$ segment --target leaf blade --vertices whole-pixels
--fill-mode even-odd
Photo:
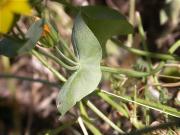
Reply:
[[[44,20],[42,19],[38,21],[37,21],[31,26],[26,34],[26,39],[24,40],[17,39],[9,37],[5,37],[1,40],[0,41],[0,55],[4,55],[8,57],[14,57],[20,54],[23,54],[28,52],[32,50],[33,49],[40,38],[42,34],[43,30],[43,29],[42,25],[43,27]]]
[[[133,28],[131,24],[128,22],[126,18],[117,11],[113,9],[103,6],[85,6],[81,8],[83,15],[83,19],[84,17],[85,21],[89,27],[93,32],[98,39],[101,44],[107,41],[107,39],[115,35],[125,35],[129,34],[133,32]]]
[[[62,115],[64,114],[79,101],[83,98],[88,95],[95,90],[99,83],[101,79],[101,75],[102,75],[100,67],[100,63],[102,56],[102,52],[101,47],[98,41],[92,32],[85,23],[79,14],[76,19],[75,22],[73,30],[72,41],[75,49],[77,53],[77,55],[79,62],[79,68],[68,80],[64,85],[61,90],[58,96],[57,101],[57,105],[58,109]]]
[[[28,39],[27,42],[23,45],[18,52],[19,52],[19,54],[27,52],[33,49],[40,38],[42,34],[43,30],[44,19],[41,19],[37,21],[33,24],[32,25],[28,30],[26,34],[26,39]]]

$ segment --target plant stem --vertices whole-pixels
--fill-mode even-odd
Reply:
[[[120,68],[115,68],[103,66],[101,66],[101,70],[105,72],[108,72],[116,74],[124,74],[131,77],[145,77],[153,74],[157,72],[164,66],[164,62],[161,62],[156,69],[155,69],[149,73],[147,72],[141,72],[133,70]]]
[[[179,40],[175,42],[171,47],[168,52],[171,54],[173,54],[180,46],[180,40]]]
[[[62,45],[73,59],[76,61],[77,61],[77,59],[70,49],[69,50],[68,46],[65,41],[61,38],[59,38],[60,39],[59,42],[58,46],[59,44],[59,46]]]
[[[32,54],[40,61],[41,61],[43,65],[49,69],[60,81],[65,82],[66,80],[67,79],[63,76],[56,70],[51,66],[50,67],[49,63],[46,63],[48,62],[44,60],[39,53],[34,50],[32,50]]]
[[[130,118],[131,123],[138,129],[144,127],[144,123],[143,125],[142,123],[138,121],[137,110],[137,104],[134,103],[133,105],[132,116]],[[134,99],[133,97],[134,101],[136,101],[137,97],[137,88],[135,84],[134,91]]]
[[[180,82],[177,82],[173,83],[157,83],[153,84],[153,86],[157,86],[166,87],[180,87]]]
[[[136,12],[136,16],[138,23],[138,28],[141,38],[143,47],[146,52],[148,52],[148,47],[146,41],[146,37],[144,29],[143,29],[141,17],[139,12]],[[151,60],[149,56],[146,56],[146,58],[148,62],[148,71],[149,73],[152,69],[152,64]]]
[[[135,0],[129,0],[129,6],[130,4],[129,13],[129,21],[134,27],[134,19],[135,5]],[[133,41],[133,34],[129,34],[128,37],[127,45],[128,47],[132,47]]]
[[[83,116],[88,117],[88,115],[84,106],[82,102],[80,100],[79,105],[80,112]]]
[[[59,86],[59,84],[57,83],[50,82],[46,80],[36,79],[27,77],[14,75],[10,74],[6,74],[4,73],[2,74],[1,72],[0,77],[1,78],[12,79],[10,78],[15,79],[16,79],[24,81],[25,80],[26,81],[37,82],[49,85],[50,86],[60,87]]]
[[[99,96],[109,104],[116,109],[118,109],[116,110],[123,114],[123,116],[126,116],[124,117],[129,118],[129,115],[127,111],[117,103],[109,97],[110,96],[106,94],[101,92],[97,92],[98,97]]]
[[[175,60],[179,61],[180,59],[180,57],[175,55],[157,53],[149,52],[137,49],[131,47],[131,48],[124,45],[122,45],[122,43],[118,40],[113,38],[112,41],[117,44],[122,46],[119,47],[121,47],[132,53],[136,54],[137,55],[144,56],[148,56],[148,57],[160,59],[165,60]]]
[[[180,64],[176,63],[178,64],[172,63],[167,63],[163,66],[170,67],[175,67],[180,69]]]
[[[99,132],[98,128],[95,127],[91,121],[88,115],[84,106],[82,102],[80,102],[79,105],[81,116],[85,124],[90,131],[95,135],[102,135],[100,131]]]
[[[180,77],[176,76],[172,76],[159,74],[158,76],[164,78],[169,78],[173,79],[180,80]]]
[[[92,110],[102,119],[106,122],[113,128],[120,133],[124,133],[124,131],[123,131],[109,119],[95,106],[88,100],[87,102],[86,100],[86,105]]]
[[[129,3],[130,7],[129,12],[129,20],[132,25],[134,25],[134,18],[135,8],[135,4],[136,4],[135,0],[129,0],[130,5]]]
[[[105,72],[108,72],[116,74],[124,74],[128,76],[135,77],[144,77],[149,75],[149,73],[145,72],[141,72],[128,69],[116,68],[109,67],[103,66],[101,66],[101,70]]]
[[[136,101],[132,100],[131,97],[125,96],[116,95],[112,93],[102,90],[99,90],[102,92],[117,98],[130,102],[146,107],[160,112],[170,115],[175,117],[180,118],[180,112],[178,111],[174,108],[167,106],[157,103],[153,103],[153,102],[146,101],[142,99],[137,98]]]
[[[139,12],[136,12],[136,16],[138,21],[138,27],[139,31],[142,41],[143,47],[146,52],[148,52],[148,46],[146,42],[146,37],[145,32],[142,25],[142,20]],[[151,72],[152,70],[152,61],[150,57],[146,56],[146,57],[148,64],[148,72]],[[158,79],[156,75],[154,75],[153,78],[154,82],[158,83]],[[156,87],[160,90],[161,90],[161,87],[159,86]]]
[[[79,116],[78,118],[78,122],[82,130],[84,135],[88,135],[88,133],[84,125],[82,118]]]
[[[42,49],[38,48],[38,52],[43,55],[53,60],[59,64],[60,65],[69,70],[77,70],[78,68],[78,66],[70,66],[66,64],[55,56],[49,52],[50,53],[48,53]]]
[[[75,62],[69,58],[64,55],[56,45],[55,48],[55,49],[62,58],[66,60],[69,64],[74,65],[79,65],[77,64],[79,63]]]

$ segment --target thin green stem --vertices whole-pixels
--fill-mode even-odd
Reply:
[[[146,41],[146,37],[145,32],[142,25],[142,22],[139,12],[136,12],[136,16],[138,24],[138,30],[141,37],[143,47],[145,51],[148,51],[148,49]]]
[[[137,104],[134,104],[133,109],[133,117],[136,121],[137,119]],[[134,91],[134,101],[136,101],[137,97],[137,88],[135,84]]]
[[[177,41],[173,44],[169,50],[169,53],[172,54],[180,47],[180,40]]]
[[[76,61],[77,61],[77,59],[74,54],[73,52],[72,54],[72,52],[68,47],[67,43],[61,38],[59,38],[60,40],[59,39],[59,44],[57,45],[61,46],[62,45],[73,59]]]
[[[168,78],[173,79],[180,80],[180,77],[176,76],[172,76],[159,74],[158,76],[164,78]]]
[[[134,103],[133,108],[133,112],[131,113],[133,113],[130,119],[134,126],[138,129],[144,127],[144,123],[143,125],[142,123],[138,121],[137,110],[137,104]],[[137,97],[137,89],[135,84],[134,91],[134,99],[133,97],[134,101],[136,101]]]
[[[130,5],[129,3],[130,6],[129,11],[129,20],[132,25],[134,25],[134,18],[135,8],[136,0],[129,0]]]
[[[86,105],[93,111],[102,119],[106,122],[113,128],[120,133],[124,133],[124,131],[123,131],[109,119],[94,105],[93,106],[93,102],[92,104],[89,100],[87,102],[86,100]]]
[[[84,106],[82,102],[80,100],[79,105],[80,112],[83,116],[88,117],[88,115]]]
[[[54,82],[50,82],[46,80],[38,79],[31,78],[27,77],[14,75],[10,74],[3,73],[3,75],[1,72],[0,77],[1,78],[5,79],[3,78],[8,79],[17,79],[23,81],[25,80],[26,81],[36,82],[45,84],[51,86],[59,87],[59,84]]]
[[[153,76],[153,79],[155,83],[159,83],[159,81],[157,76]],[[156,86],[159,91],[163,91],[163,90],[160,85],[158,85]]]
[[[132,100],[131,97],[125,96],[116,95],[112,93],[102,90],[99,90],[102,92],[117,98],[124,100],[128,102],[134,103],[145,107],[151,109],[167,114],[172,116],[180,118],[180,112],[178,111],[174,108],[160,104],[161,103],[155,103],[151,102],[141,99],[137,98],[136,101]]]
[[[124,115],[122,116],[126,116],[125,117],[129,118],[129,115],[127,111],[117,103],[109,97],[110,96],[106,94],[101,92],[97,92],[98,97],[99,96],[114,108],[118,110],[116,111],[118,111]]]
[[[66,64],[55,56],[49,52],[49,53],[39,48],[37,49],[39,53],[55,61],[56,62],[60,65],[69,70],[77,70],[78,68],[78,66],[70,66]]]
[[[134,19],[135,5],[135,0],[129,0],[129,6],[130,4],[129,13],[129,21],[134,27]],[[133,41],[133,34],[129,34],[128,37],[127,45],[128,47],[132,47]]]
[[[138,23],[138,27],[139,31],[142,41],[143,47],[146,52],[148,52],[148,45],[147,45],[145,32],[142,25],[142,20],[139,12],[136,12],[136,15]],[[151,57],[146,56],[146,58],[148,62],[148,72],[151,72],[152,70],[152,62]],[[154,75],[153,78],[154,82],[158,83],[158,79],[156,75]],[[161,90],[161,87],[159,86],[156,87],[160,90]]]
[[[91,121],[86,111],[86,109],[83,104],[84,103],[80,102],[79,105],[81,116],[83,120],[83,121],[89,130],[95,135],[102,135],[100,131],[98,129],[98,127],[97,129]]]
[[[138,25],[138,29],[142,40],[142,44],[145,51],[148,52],[148,47],[146,41],[146,37],[144,29],[143,29],[141,17],[139,13],[140,12],[136,12],[136,14]],[[148,71],[149,73],[152,69],[152,64],[151,60],[149,56],[146,56],[146,58],[148,62]]]
[[[65,60],[70,64],[73,65],[79,65],[77,64],[79,63],[75,62],[63,54],[60,49],[56,46],[55,45],[55,49],[58,54]]]
[[[101,66],[101,70],[105,72],[108,72],[116,74],[124,74],[131,77],[144,77],[149,75],[149,73],[145,72],[141,72],[128,69],[119,68],[115,68],[111,67]]]
[[[112,41],[118,45],[120,45],[120,47],[121,47],[132,53],[136,54],[137,55],[144,56],[148,56],[148,57],[160,59],[165,60],[175,60],[179,61],[180,59],[180,57],[176,55],[169,54],[165,54],[157,53],[149,52],[137,49],[131,47],[131,48],[124,45],[122,45],[122,43],[118,40],[113,38]]]
[[[32,50],[32,54],[40,61],[41,61],[41,63],[51,71],[60,81],[65,82],[66,80],[67,79],[63,76],[55,69],[51,66],[50,66],[48,62],[47,64],[47,61],[43,59],[41,55],[37,52],[34,50]]]
[[[164,62],[161,62],[156,69],[155,69],[149,73],[147,72],[141,72],[133,70],[120,68],[115,68],[103,66],[101,66],[101,70],[105,72],[108,72],[116,74],[124,74],[131,77],[145,77],[153,74],[159,71],[164,66]]]
[[[176,63],[167,63],[163,66],[170,67],[175,67],[180,69],[180,64]]]

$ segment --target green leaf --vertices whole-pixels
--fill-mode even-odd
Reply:
[[[118,35],[125,35],[129,34],[133,32],[133,28],[132,26],[127,20],[124,16],[117,11],[113,9],[103,6],[86,6],[81,8],[81,11],[83,15],[83,19],[84,19],[88,26],[92,31],[102,46],[104,57],[106,53],[106,44],[107,40],[113,36]]]
[[[6,37],[1,40],[0,41],[0,55],[4,55],[8,57],[14,57],[19,54],[23,54],[28,52],[32,50],[35,46],[37,42],[40,38],[42,34],[43,30],[43,25],[44,21],[42,19],[38,21],[37,21],[31,26],[26,34],[26,40],[15,39],[10,37]]]
[[[40,38],[42,34],[43,31],[44,19],[41,19],[37,21],[33,24],[31,26],[26,34],[26,38],[28,39],[26,43],[27,44],[25,44],[20,48],[19,53],[24,53],[32,50],[33,49]]]
[[[104,53],[106,54],[106,50],[105,45],[107,40],[113,36],[118,35],[126,35],[132,33],[133,33],[133,28],[132,26],[122,14],[116,10],[112,9],[108,7],[102,6],[84,6],[80,7],[74,6],[64,0],[53,0],[60,3],[66,6],[73,14],[77,14],[80,10],[84,20],[88,26],[92,31],[100,43],[102,47]]]
[[[101,75],[102,75],[100,67],[100,63],[102,56],[102,52],[101,47],[98,41],[92,32],[85,23],[79,13],[79,15],[76,18],[75,23],[73,29],[72,37],[72,41],[79,63],[79,68],[67,81],[62,88],[58,96],[57,101],[57,105],[58,109],[62,115],[64,114],[79,101],[86,96],[95,90],[99,83],[101,79]]]
[[[26,41],[21,40],[17,40],[13,38],[2,38],[4,39],[0,40],[0,55],[3,55],[9,57],[16,57],[14,56],[18,55],[18,51],[23,45]]]
[[[110,7],[95,5],[97,6],[80,6],[82,7],[74,6],[64,0],[53,0],[60,3],[64,5],[71,11],[77,14],[80,10],[82,15],[82,16],[86,23],[98,39],[101,44],[103,43],[104,44],[107,40],[109,38],[115,35],[125,35],[129,34],[133,32],[133,28],[132,26],[122,14],[116,10],[109,8]]]
[[[109,38],[115,35],[126,35],[133,32],[133,28],[131,24],[128,22],[126,18],[117,11],[113,9],[107,7],[101,6],[86,6],[81,8],[81,11],[85,20],[85,21],[89,27],[93,32],[98,39],[101,44],[104,44],[107,40]]]

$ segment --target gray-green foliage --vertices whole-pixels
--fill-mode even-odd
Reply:
[[[84,20],[88,26],[92,31],[100,43],[102,47],[103,51],[103,54],[106,54],[105,45],[107,40],[111,37],[117,35],[126,35],[132,33],[133,33],[133,28],[132,26],[122,14],[116,10],[109,8],[105,6],[96,6],[98,5],[90,6],[74,6],[64,0],[54,0],[66,6],[72,13],[77,14],[80,10]]]
[[[37,21],[32,25],[31,26],[28,30],[25,36],[26,39],[23,39],[23,40],[7,37],[1,39],[3,40],[0,40],[0,55],[4,55],[8,57],[15,57],[16,55],[26,53],[32,50],[33,49],[40,38],[42,34],[43,30],[43,26],[44,20],[42,19],[38,21]]]
[[[106,44],[104,43],[108,40],[107,39],[115,35],[126,35],[133,32],[133,28],[131,24],[128,22],[126,18],[117,11],[113,9],[107,8],[109,7],[99,6],[86,6],[81,8],[81,11],[83,15],[83,17],[85,21],[89,27],[93,32],[101,44]]]
[[[126,18],[117,11],[103,6],[84,6],[86,7],[81,7],[81,11],[83,16],[83,18],[89,27],[95,35],[99,41],[101,45],[103,50],[103,54],[106,54],[106,49],[105,45],[108,39],[116,35],[126,35],[133,32],[133,28],[130,23],[126,20]]]
[[[31,26],[27,32],[26,35],[27,42],[23,45],[19,51],[19,53],[22,53],[30,51],[33,49],[40,38],[42,34],[43,31],[44,19],[41,19],[37,21],[32,25]]]
[[[73,74],[67,81],[62,88],[58,96],[57,101],[57,106],[59,110],[62,115],[64,114],[73,106],[79,101],[86,96],[95,90],[99,83],[101,79],[101,74],[100,63],[102,56],[102,52],[101,47],[97,39],[89,28],[83,20],[80,14],[76,17],[76,19],[74,25],[72,37],[72,41],[76,55],[78,59],[79,65],[79,69],[75,72]]]

